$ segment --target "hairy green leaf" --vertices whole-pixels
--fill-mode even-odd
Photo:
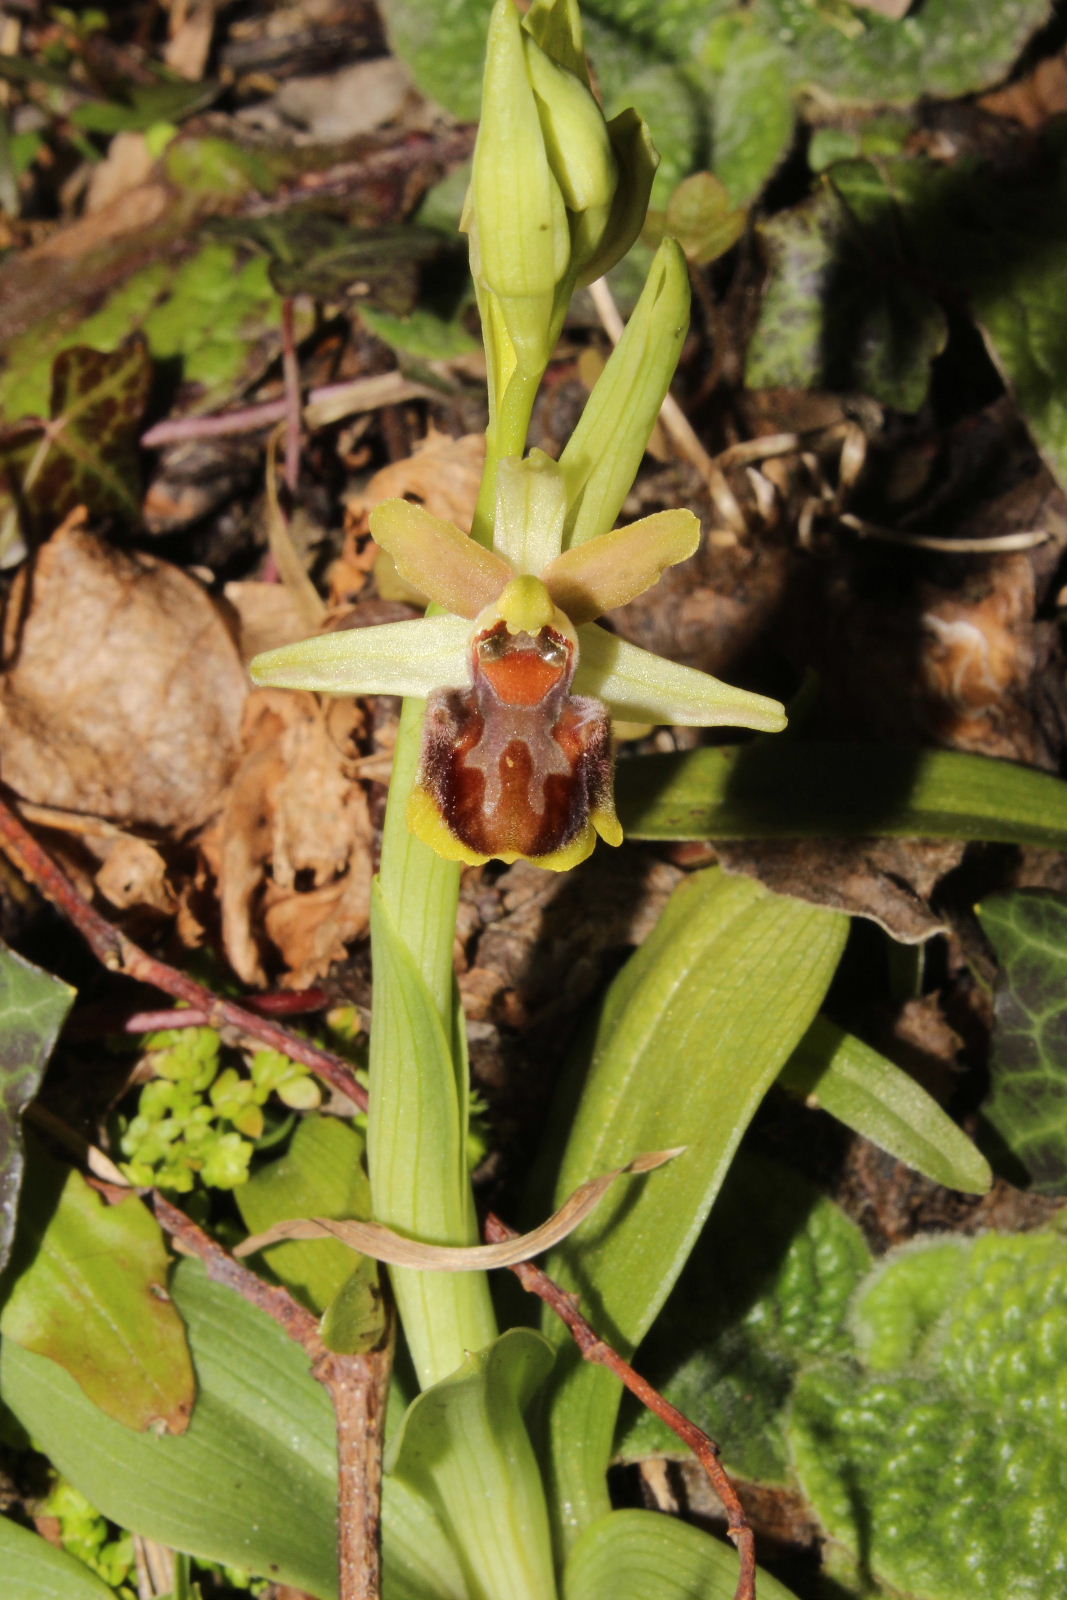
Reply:
[[[886,1058],[859,1039],[821,1017],[814,1022],[780,1076],[779,1085],[804,1098],[809,1106],[820,1107],[900,1160],[939,1183],[962,1192],[985,1193],[992,1185],[992,1175],[985,1157],[920,1084]]]
[[[6,1592],[19,1600],[114,1600],[113,1591],[81,1562],[35,1533],[0,1514],[0,1563]]]
[[[852,1316],[859,1361],[822,1364],[801,1374],[789,1426],[796,1471],[830,1537],[850,1549],[866,1576],[918,1600],[1057,1600],[1067,1568],[1067,1524],[1061,1515],[1067,1492],[1065,1373],[1067,1369],[1067,1258],[1062,1237],[1049,1234],[936,1239],[909,1246],[885,1259],[859,1292]]]
[[[1045,0],[1002,0],[994,7],[976,7],[975,0],[929,0],[899,21],[879,14],[873,6],[808,4],[803,0],[755,0],[753,12],[770,34],[788,44],[798,87],[818,88],[823,96],[851,105],[907,103],[922,97],[957,97],[995,83],[1008,72],[1030,36],[1047,22],[1050,10]]]
[[[867,744],[824,743],[797,740],[757,741],[745,747],[715,747],[677,754],[647,756],[619,762],[616,790],[617,805],[626,833],[638,839],[671,839],[851,836],[942,837],[1067,848],[1067,783],[1038,770],[977,755]]]
[[[558,1179],[558,1194],[566,1194],[579,1177],[619,1165],[637,1150],[682,1145],[686,1151],[650,1180],[621,1181],[599,1210],[550,1259],[550,1271],[567,1289],[578,1292],[593,1324],[626,1352],[643,1336],[669,1292],[702,1226],[752,1114],[815,1015],[843,947],[848,919],[771,893],[755,882],[710,870],[689,880],[677,891],[653,934],[633,957],[609,993],[585,1082]],[[575,1529],[606,1508],[603,1474],[608,1462],[620,1389],[617,1378],[579,1362],[568,1348],[561,1352],[562,1379],[553,1397],[551,1430],[558,1499]]]
[[[429,1502],[464,1553],[469,1600],[549,1600],[554,1591],[548,1521],[540,1472],[526,1429],[524,1412],[552,1366],[552,1346],[533,1330],[518,1328],[508,1331],[482,1351],[471,1354],[454,1374],[423,1392],[412,1404],[390,1449],[389,1475],[410,1486]],[[522,1552],[522,1570],[516,1566],[516,1552]]]
[[[24,1168],[24,1150],[21,1121],[23,1111],[36,1094],[60,1030],[74,1000],[75,990],[32,964],[0,942],[0,1273],[9,1259]]]
[[[54,1364],[5,1340],[0,1363],[0,1397],[65,1476],[110,1519],[172,1548],[245,1568],[308,1592],[319,1600],[336,1600],[336,1455],[334,1415],[326,1392],[309,1374],[307,1357],[272,1320],[225,1287],[210,1283],[199,1264],[183,1261],[174,1272],[172,1292],[187,1325],[197,1376],[198,1399],[190,1426],[181,1437],[134,1433],[108,1418]],[[383,1503],[385,1588],[409,1600],[466,1600],[465,1582],[432,1510],[403,1483],[386,1480]]]
[[[857,1226],[813,1185],[785,1166],[742,1150],[730,1169],[708,1223],[663,1310],[638,1352],[637,1366],[687,1416],[721,1442],[727,1467],[753,1481],[789,1485],[792,1481],[783,1417],[799,1370],[814,1360],[848,1353],[851,1343],[845,1319],[850,1298],[870,1267],[871,1256]],[[659,1419],[627,1398],[624,1404],[617,1450],[627,1460],[655,1454],[684,1455],[679,1439]]]
[[[1011,1175],[1042,1193],[1063,1194],[1067,1189],[1067,1144],[1063,1135],[1067,1116],[1067,897],[1050,891],[1026,890],[990,897],[976,911],[1000,963],[995,999],[996,1013],[990,1060],[991,1092],[982,1109],[984,1117],[1011,1153]]]
[[[159,1224],[135,1194],[109,1207],[75,1170],[64,1171],[38,1151],[29,1172],[0,1323],[5,1339],[46,1357],[66,1371],[105,1413],[133,1430],[157,1426],[178,1434],[186,1428],[196,1389],[183,1323],[166,1290],[170,1263]]]
[[[564,1570],[564,1600],[680,1600],[732,1600],[737,1586],[738,1555],[731,1546],[678,1519],[639,1510],[614,1511],[591,1525],[578,1540]],[[759,1600],[792,1600],[791,1593],[764,1571],[758,1575]]]

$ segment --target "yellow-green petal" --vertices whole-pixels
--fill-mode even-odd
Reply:
[[[626,720],[659,724],[744,727],[766,732],[778,732],[785,727],[787,718],[781,703],[767,697],[727,685],[711,676],[645,651],[589,623],[579,630],[580,662],[574,684],[575,692],[594,695],[605,703],[612,714]]]
[[[370,514],[370,526],[373,537],[392,558],[400,577],[430,599],[459,617],[472,618],[497,598],[513,574],[508,562],[464,534],[455,524],[435,516],[412,502],[396,499],[381,503]]]
[[[543,572],[542,576],[555,602],[577,626],[625,604],[655,585],[666,568],[686,559],[696,551],[700,535],[700,521],[690,510],[678,509],[656,513],[627,526],[599,536],[558,556]]]
[[[316,691],[329,694],[362,695],[382,693],[423,697],[438,687],[462,687],[470,684],[469,646],[470,623],[452,615],[336,631],[258,655],[249,667],[256,685]]]

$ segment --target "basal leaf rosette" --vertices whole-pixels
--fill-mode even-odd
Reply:
[[[614,806],[611,719],[681,725],[745,727],[765,732],[780,731],[786,720],[781,704],[643,650],[597,626],[594,619],[650,589],[666,568],[694,554],[699,538],[699,520],[688,510],[666,510],[563,550],[567,503],[563,472],[549,457],[535,450],[526,460],[506,459],[500,465],[493,548],[488,550],[450,523],[405,500],[386,501],[371,514],[372,532],[402,575],[444,612],[410,621],[328,634],[258,656],[250,669],[257,684],[341,694],[390,693],[427,699],[420,768],[408,804],[409,827],[441,856],[471,864],[525,858],[551,870],[567,870],[590,854],[598,836],[615,845],[622,837]]]

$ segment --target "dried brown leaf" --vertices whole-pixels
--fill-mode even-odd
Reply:
[[[25,799],[138,826],[185,833],[203,824],[217,810],[235,762],[247,680],[228,626],[201,585],[183,572],[151,556],[114,549],[91,535],[76,514],[42,547],[32,568],[19,573],[7,607],[4,657],[9,666],[0,681],[0,774]]]
[[[471,1271],[515,1266],[553,1248],[575,1230],[592,1211],[619,1177],[649,1173],[684,1153],[684,1146],[638,1156],[626,1165],[580,1185],[550,1218],[533,1230],[497,1243],[469,1246],[446,1246],[424,1243],[398,1233],[377,1222],[317,1218],[285,1220],[244,1241],[234,1249],[237,1256],[249,1255],[277,1241],[334,1238],[361,1253],[390,1264],[432,1271]]]
[[[218,826],[204,845],[219,884],[224,948],[233,968],[248,984],[265,982],[265,951],[256,930],[262,928],[285,964],[285,982],[303,988],[324,974],[366,928],[369,914],[372,830],[365,793],[351,772],[363,719],[356,702],[339,700],[323,703],[313,695],[263,690],[250,695],[244,727],[243,753]]]

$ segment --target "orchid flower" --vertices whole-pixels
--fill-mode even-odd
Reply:
[[[705,726],[732,725],[772,732],[786,724],[781,704],[638,648],[595,625],[594,619],[651,588],[666,568],[694,554],[700,522],[689,510],[667,510],[563,550],[567,503],[564,473],[548,456],[534,450],[527,459],[500,462],[493,547],[486,549],[450,523],[403,499],[384,502],[371,515],[372,534],[393,559],[400,574],[447,614],[325,635],[259,655],[250,668],[257,684],[343,694],[386,693],[428,698],[421,759],[407,814],[411,830],[443,857],[473,864],[524,857],[550,870],[567,870],[589,855],[598,836],[615,845],[623,837],[613,804],[610,719]]]

